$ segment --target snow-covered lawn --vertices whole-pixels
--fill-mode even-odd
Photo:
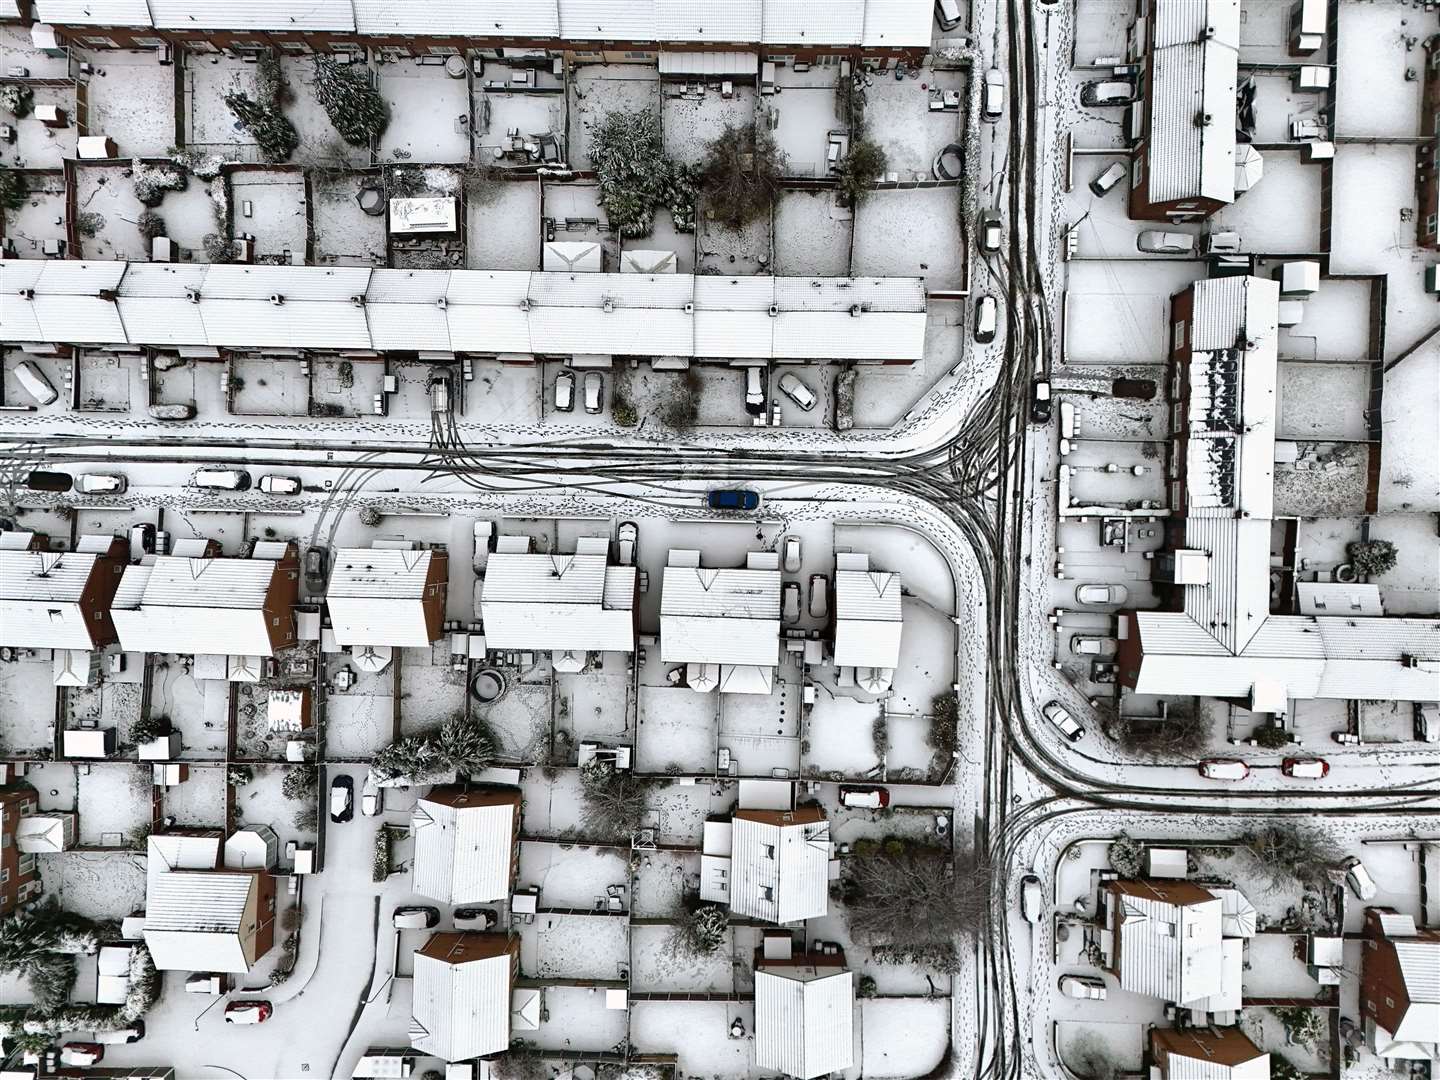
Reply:
[[[190,765],[188,778],[181,784],[164,788],[162,809],[165,816],[174,819],[176,828],[211,828],[225,830],[225,794],[226,768],[219,764],[211,766]]]
[[[138,364],[134,359],[103,353],[81,355],[78,366],[80,408],[88,410],[106,412],[129,412],[132,407],[132,390],[136,404],[142,400],[142,393],[137,387],[141,386],[138,374]]]
[[[467,237],[466,265],[471,268],[518,270],[539,270],[541,259],[540,205],[540,182],[532,177],[522,180],[497,180],[487,186],[482,196],[468,195],[466,202]]]
[[[958,289],[966,284],[966,248],[959,229],[960,195],[957,187],[873,191],[860,205],[856,213],[851,273],[863,276],[923,276],[928,290]]]
[[[126,166],[82,165],[77,166],[75,183],[77,214],[99,215],[91,219],[97,231],[93,236],[80,235],[81,255],[92,259],[149,261],[149,246],[141,239],[136,223],[144,208],[135,197]]]
[[[949,1046],[951,1008],[949,998],[923,999],[870,999],[857,1002],[860,1015],[859,1033],[861,1066],[865,1077],[904,1078],[926,1075],[942,1062]]]
[[[1260,932],[1247,942],[1243,980],[1243,992],[1246,999],[1288,999],[1321,997],[1323,990],[1307,971],[1304,958],[1307,936]]]
[[[400,680],[402,730],[405,734],[434,730],[450,718],[464,715],[466,706],[466,672],[451,669],[448,638],[443,638],[429,649],[409,648],[395,650],[395,662],[401,663]]]
[[[625,890],[621,898],[628,905],[628,858],[618,849],[581,844],[563,846],[549,842],[523,841],[521,847],[516,889],[539,888],[541,907],[593,910],[595,898],[606,898],[609,886],[619,886]]]
[[[617,1049],[625,1042],[627,1030],[627,1010],[607,1008],[604,989],[586,986],[548,986],[543,989],[543,1021],[538,1029],[517,1034],[543,1050],[564,1051],[603,1051]]]
[[[700,273],[751,275],[766,273],[773,259],[773,242],[769,217],[761,217],[739,229],[731,229],[709,219],[702,199],[699,204],[698,233],[698,264]]]
[[[700,855],[674,851],[655,850],[643,852],[640,857],[640,864],[633,886],[632,915],[637,918],[676,917],[682,910],[683,899],[687,892],[698,892],[700,872]]]
[[[174,729],[181,732],[183,744],[181,757],[186,760],[220,760],[224,758],[227,737],[229,683],[217,680],[196,680],[177,657],[156,658],[153,670],[149,715],[169,717]]]
[[[335,358],[318,357],[311,360],[311,397],[316,406],[339,409],[342,417],[373,416],[373,398],[375,393],[381,392],[387,365],[382,362],[352,361]]]
[[[16,258],[45,258],[41,244],[47,239],[64,239],[66,235],[64,222],[66,210],[62,178],[57,174],[32,175],[26,178],[29,186],[25,200],[18,208],[0,211],[5,236],[14,244]]]
[[[315,174],[311,176],[311,217],[316,264],[361,265],[383,264],[385,257],[385,219],[383,215],[370,215],[363,212],[355,198],[364,184],[374,180],[370,175],[356,172],[337,178]]]
[[[967,80],[960,71],[921,69],[917,78],[893,79],[888,73],[874,76],[865,92],[865,127],[886,153],[886,172],[898,173],[900,181],[933,179],[932,165],[935,155],[947,145],[963,141],[962,112],[932,111],[929,107],[932,93],[938,90],[956,90],[965,98]]]
[[[237,356],[231,360],[232,412],[236,414],[293,416],[309,415],[309,378],[301,373],[301,361],[276,357],[248,358]]]
[[[853,215],[851,211],[838,205],[833,191],[783,190],[776,202],[774,232],[774,271],[781,275],[849,276],[850,268],[850,250]]]
[[[316,800],[296,801],[286,799],[282,790],[284,778],[294,766],[273,766],[257,765],[252,767],[254,779],[250,783],[240,786],[236,792],[236,805],[239,825],[268,825],[275,831],[280,840],[283,861],[283,846],[290,841],[314,841],[315,830],[298,830],[294,824],[295,815],[308,805],[313,805]]]
[[[1242,250],[1249,251],[1307,253],[1319,248],[1319,214],[1322,196],[1320,166],[1302,163],[1299,152],[1267,149],[1264,153],[1264,175],[1260,182],[1214,216],[1216,228],[1222,227],[1240,233]]]
[[[568,134],[570,166],[576,170],[588,170],[593,167],[589,155],[590,129],[611,112],[658,110],[661,102],[658,72],[652,66],[635,64],[597,65],[588,64],[576,67],[571,76],[570,128]]]
[[[1094,1046],[1120,1070],[1135,1071],[1141,1067],[1145,1035],[1145,1024],[1088,1020],[1084,1021],[1060,1021],[1055,1024],[1055,1039],[1060,1056],[1074,1074],[1078,1051],[1088,1045]]]
[[[578,771],[573,769],[532,769],[525,770],[521,787],[524,795],[523,805],[522,834],[550,837],[579,829],[583,802]]]
[[[99,853],[72,851],[42,859],[39,864],[46,892],[57,897],[66,909],[91,918],[117,920],[144,909],[145,903],[145,858],[138,852]]]
[[[390,122],[379,142],[379,156],[385,161],[446,162],[466,162],[471,156],[470,117],[472,113],[467,80],[451,78],[440,66],[420,66],[416,60],[402,60],[384,66],[379,81],[379,90],[390,110]]]
[[[836,92],[833,86],[786,86],[782,94],[769,97],[757,110],[757,123],[766,123],[769,116],[778,113],[778,120],[771,129],[787,163],[787,175],[801,177],[824,177],[827,173],[826,158],[830,131],[847,131],[837,109]]]
[[[6,719],[0,734],[0,745],[7,754],[26,755],[47,752],[54,747],[55,688],[53,684],[53,673],[49,650],[36,650],[37,657],[25,656],[12,663],[0,665],[0,715]]]
[[[1099,56],[1123,56],[1126,51],[1126,35],[1128,27],[1134,20],[1134,8],[1124,0],[1076,0],[1074,15],[1074,62],[1079,65],[1089,65]]]
[[[362,166],[367,160],[366,148],[350,146],[341,139],[315,96],[314,60],[307,56],[299,57],[280,54],[279,59],[282,72],[294,100],[285,108],[285,115],[296,129],[300,142],[293,159],[300,162],[322,161],[329,165],[341,162]],[[367,67],[352,64],[351,71],[361,75],[368,74]]]
[[[1379,144],[1342,144],[1337,150],[1332,169],[1332,273],[1389,273],[1392,285],[1405,275],[1395,272],[1402,267],[1411,273],[1411,258],[1417,243],[1415,223],[1401,219],[1401,210],[1414,210],[1416,199],[1414,152],[1409,145]],[[1387,7],[1362,5],[1379,14]]]
[[[88,83],[88,134],[108,136],[116,142],[118,155],[124,157],[161,157],[177,142],[175,129],[176,111],[175,69],[172,65],[161,66],[154,51],[132,51],[108,50],[96,65],[98,70]]]
[[[802,746],[802,767],[808,776],[813,771],[834,779],[863,779],[881,764],[873,749],[872,726],[882,716],[882,706],[877,702],[863,702],[841,697],[832,697],[821,694],[806,719]]]
[[[1283,437],[1363,440],[1369,436],[1364,414],[1369,400],[1369,365],[1333,363],[1292,363],[1280,363],[1278,392],[1280,413],[1277,434]]]
[[[728,944],[715,952],[699,959],[677,954],[670,943],[676,928],[666,925],[638,925],[631,928],[632,987],[638,993],[673,992],[695,992],[728,993],[733,990],[732,953]],[[751,963],[749,958],[741,958],[745,964]]]
[[[949,689],[955,677],[955,660],[960,633],[948,617],[913,598],[907,597],[902,604],[905,621],[899,667],[895,670],[892,696],[887,704],[887,711],[894,713],[929,713],[934,696]]]
[[[22,169],[60,169],[64,160],[75,159],[78,133],[75,89],[68,84],[61,86],[32,85],[31,111],[24,117],[17,119],[7,111],[4,118],[16,129],[14,142],[0,143],[0,165]],[[55,106],[63,111],[68,120],[63,128],[49,128],[37,118],[36,112],[44,106]]]
[[[253,160],[254,142],[250,135],[239,130],[236,119],[224,101],[226,93],[237,91],[254,96],[256,88],[256,64],[218,53],[192,53],[181,50],[184,67],[184,98],[187,127],[185,139],[187,145],[207,144],[234,149],[246,144],[252,154],[247,160]]]
[[[256,261],[278,261],[283,265],[290,265],[293,257],[304,258],[309,230],[309,214],[304,175],[299,171],[246,167],[230,175],[234,230],[237,235],[243,233],[254,237]]]
[[[517,928],[520,939],[520,964],[522,977],[541,979],[613,980],[620,979],[629,957],[627,920],[623,917],[596,915],[556,915],[541,912],[532,923],[522,923]]]
[[[688,164],[700,164],[707,157],[709,144],[731,127],[744,129],[753,123],[756,109],[756,92],[754,87],[736,84],[731,97],[727,99],[715,90],[707,89],[701,98],[679,96],[675,86],[667,87],[662,104],[662,123],[665,153],[670,159]]]
[[[503,696],[488,706],[476,705],[475,712],[489,727],[496,741],[501,760],[526,763],[543,760],[548,753],[551,718],[552,687],[548,684],[513,683]]]
[[[152,823],[151,770],[148,764],[113,762],[92,762],[78,767],[79,785],[77,805],[79,820],[79,845],[117,847],[128,845],[136,831]]]
[[[710,784],[689,784],[673,782],[652,793],[650,798],[651,818],[657,830],[657,841],[661,843],[700,846],[704,822],[707,815],[726,813],[735,804],[733,789],[727,786],[719,795],[714,794]]]
[[[566,763],[574,763],[574,752],[581,741],[596,739],[633,742],[634,736],[627,722],[627,704],[630,678],[625,674],[627,654],[605,654],[605,670],[577,673],[555,673],[557,755],[568,748],[571,760]]]
[[[631,1006],[630,1035],[633,1046],[639,1053],[676,1054],[678,1068],[688,1076],[713,1077],[750,1075],[753,1069],[754,1006],[748,1002],[644,1001]],[[740,1038],[731,1038],[730,1027],[737,1018],[741,1020],[746,1034]]]
[[[637,769],[643,772],[660,773],[674,770],[688,774],[709,772],[714,770],[720,694],[716,693],[702,694],[687,687],[646,687],[641,687],[639,701],[639,723],[636,742]]]
[[[1383,0],[1377,3],[1342,5],[1339,12],[1337,69],[1362,72],[1362,85],[1336,95],[1335,134],[1341,137],[1414,137],[1423,133],[1418,130],[1423,83],[1407,74],[1425,59],[1414,52],[1409,40],[1417,31],[1404,23],[1411,12],[1410,6],[1395,0]]]
[[[1280,1018],[1271,1009],[1250,1007],[1243,1011],[1239,1026],[1261,1049],[1282,1054],[1303,1072],[1309,1074],[1329,1072],[1330,1061],[1328,1028],[1336,1021],[1338,1014],[1332,1010],[1321,1010],[1321,1014],[1328,1022],[1324,1029],[1327,1033],[1313,1046],[1290,1042]]]
[[[393,715],[392,674],[388,669],[376,675],[361,673],[355,685],[348,692],[328,694],[326,701],[326,755],[329,760],[366,759],[392,741],[394,726]],[[327,666],[331,677],[348,658],[331,660]]]

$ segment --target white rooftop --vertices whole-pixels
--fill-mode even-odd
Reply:
[[[433,551],[366,548],[342,548],[337,550],[326,590],[326,602],[337,642],[341,645],[380,645],[425,648],[432,642],[423,604],[432,589],[444,588],[444,579],[432,586],[426,586],[434,563]]]
[[[770,1070],[803,1080],[850,1069],[854,1064],[854,976],[849,970],[796,963],[780,963],[755,969],[755,1063],[760,1069]]]
[[[468,793],[473,799],[472,805],[455,805],[463,796],[459,788],[436,789],[418,801],[411,815],[411,831],[414,838],[413,881],[416,892],[447,904],[485,903],[506,898],[511,888],[517,807],[507,798],[496,798],[503,790],[476,787]]]
[[[478,604],[488,647],[504,649],[547,649],[553,651],[634,651],[636,568],[610,565],[606,554],[550,554],[497,551],[489,555]]]

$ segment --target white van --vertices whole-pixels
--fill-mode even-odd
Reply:
[[[935,7],[935,19],[942,31],[947,33],[955,29],[961,21],[961,15],[958,0],[936,0]]]
[[[194,486],[205,489],[216,490],[245,491],[251,486],[251,480],[248,472],[241,470],[201,469],[194,474],[193,480]]]
[[[29,360],[19,362],[15,369],[16,378],[27,393],[34,397],[40,406],[49,405],[57,399],[58,393],[45,375]]]

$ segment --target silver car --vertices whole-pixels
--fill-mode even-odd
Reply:
[[[1194,253],[1197,239],[1192,234],[1160,230],[1143,230],[1137,238],[1137,247],[1140,252],[1179,255],[1190,255]]]

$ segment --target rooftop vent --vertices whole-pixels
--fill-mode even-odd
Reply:
[[[849,314],[853,317],[859,317],[863,309],[860,304],[852,304],[849,309]]]
[[[284,304],[285,298],[283,294],[275,293],[270,296],[270,301],[273,305],[280,306]]]
[[[602,307],[603,311],[607,313],[612,313],[614,310],[614,303],[612,298],[607,297],[603,300]]]
[[[185,292],[185,297],[188,302],[198,304],[200,300],[200,293],[197,287],[186,287]]]
[[[35,292],[33,288],[22,288],[18,291],[18,295],[24,299],[29,300],[34,300]]]
[[[448,306],[448,299],[443,296],[436,299],[438,309],[445,310]],[[522,309],[523,311],[523,304]]]
[[[1197,127],[1207,127],[1212,125],[1213,121],[1213,114],[1208,112],[1200,111],[1195,114],[1194,122]]]
[[[769,306],[768,311],[769,316],[773,318],[778,317],[780,310],[777,305],[773,304]]]
[[[522,312],[529,312],[531,309],[531,304],[530,299],[527,297],[521,299],[519,307]]]
[[[358,308],[364,308],[366,301],[364,294],[355,294],[350,297],[352,305]]]

